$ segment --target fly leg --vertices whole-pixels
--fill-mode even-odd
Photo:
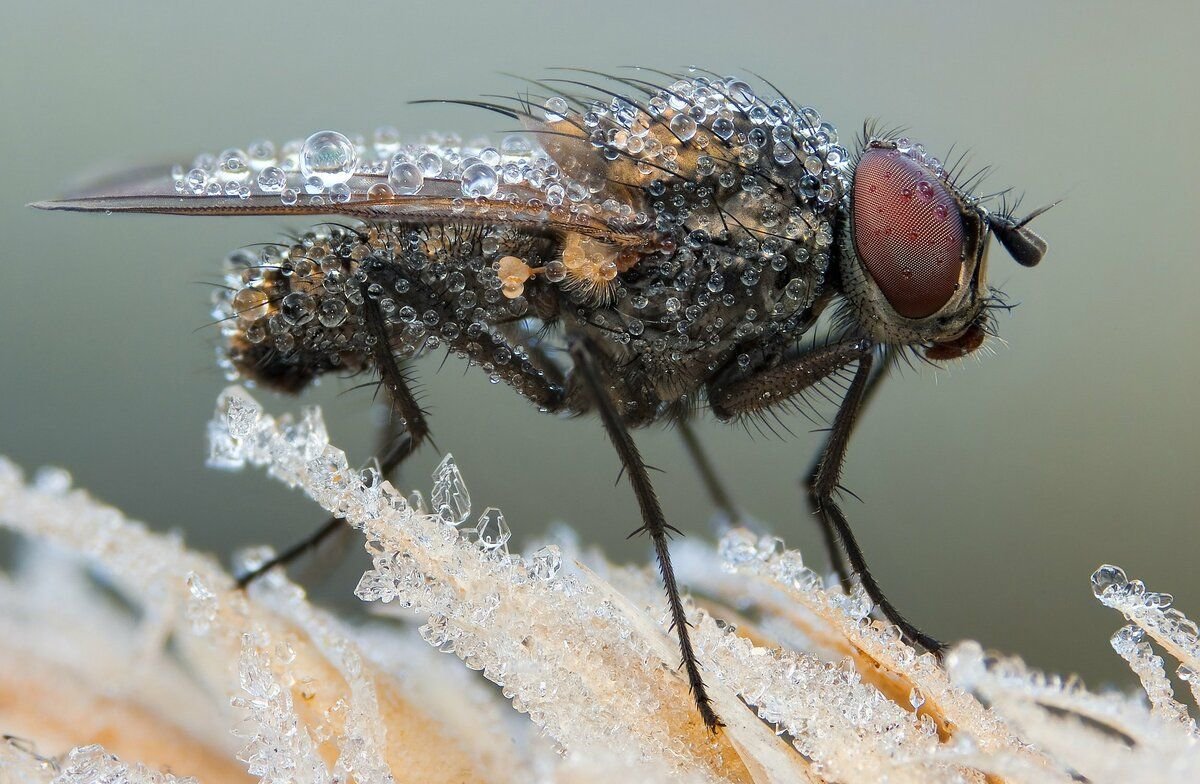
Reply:
[[[731,524],[735,524],[741,517],[727,489],[717,474],[713,465],[686,416],[679,416],[675,421],[679,433],[687,451],[704,484],[712,503]]]
[[[812,479],[819,467],[824,453],[823,450],[817,453],[801,481],[805,490],[805,499],[810,515],[817,520],[829,560],[839,577],[844,587],[849,587],[850,571],[839,540],[838,534],[829,517],[821,513],[817,497],[812,491]],[[880,363],[869,379],[858,413],[860,417],[874,398],[882,380],[888,375],[899,355],[892,347],[884,347]]]
[[[932,652],[941,653],[945,645],[912,625],[889,601],[868,569],[864,555],[835,497],[850,436],[872,387],[871,380],[874,345],[866,339],[854,339],[815,348],[773,368],[710,391],[710,401],[717,416],[724,419],[765,409],[803,392],[853,365],[856,369],[840,405],[823,447],[807,479],[808,496],[828,539],[833,539],[843,547],[853,573],[858,575],[868,596],[887,618],[900,629],[907,639]]]
[[[665,588],[672,619],[671,627],[677,632],[682,661],[696,706],[707,727],[714,732],[721,723],[710,702],[688,631],[689,626],[671,562],[668,546],[669,535],[680,531],[666,522],[660,505],[649,479],[647,468],[614,403],[589,346],[583,340],[574,340],[569,347],[576,373],[591,396],[609,438],[616,450],[634,491],[644,524],[633,535],[646,531],[651,537]]]
[[[393,418],[388,428],[400,429],[399,438],[384,437],[389,441],[380,459],[380,473],[383,478],[390,478],[402,462],[418,448],[430,435],[425,413],[412,393],[400,364],[393,355],[384,317],[376,301],[366,296],[364,291],[366,326],[377,338],[372,348],[374,362],[393,409]],[[335,516],[328,519],[322,526],[300,541],[238,578],[237,585],[243,588],[277,566],[286,566],[304,554],[314,549],[340,529],[345,520]]]

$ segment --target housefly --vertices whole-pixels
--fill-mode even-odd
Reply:
[[[435,349],[448,348],[551,414],[598,414],[639,503],[643,531],[653,543],[685,669],[699,712],[710,729],[718,726],[692,645],[666,541],[676,531],[662,511],[631,430],[664,421],[678,425],[718,504],[733,511],[687,423],[706,410],[722,421],[768,416],[818,395],[840,400],[806,484],[808,501],[843,580],[856,575],[871,600],[914,643],[936,652],[942,646],[899,615],[872,577],[837,499],[844,455],[855,423],[894,361],[904,356],[935,364],[963,357],[983,346],[1003,301],[987,285],[986,261],[992,235],[1024,267],[1038,264],[1047,247],[1022,221],[971,193],[973,182],[898,133],[867,128],[853,153],[814,108],[792,102],[773,88],[694,69],[680,75],[641,71],[620,79],[581,71],[531,84],[545,94],[463,103],[504,115],[520,129],[493,146],[445,135],[405,144],[394,129],[380,129],[370,141],[327,130],[277,148],[267,141],[196,158],[190,167],[132,173],[40,207],[63,210],[201,215],[336,215],[342,223],[321,224],[290,242],[232,254],[219,306],[224,336],[223,364],[231,376],[294,394],[325,373],[372,373],[386,392],[399,436],[379,459],[386,476],[429,437],[428,418],[411,391],[410,363]],[[298,546],[262,566],[266,569],[295,557]],[[306,545],[337,528],[332,519]]]

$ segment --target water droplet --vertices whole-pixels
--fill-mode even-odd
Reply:
[[[313,134],[307,138],[301,149],[299,159],[299,169],[306,181],[315,177],[326,187],[345,182],[352,176],[358,161],[358,154],[355,145],[344,135],[335,131],[322,131]]]
[[[566,265],[563,262],[555,260],[547,263],[545,266],[545,272],[547,280],[553,283],[561,282],[566,279],[567,275]]]
[[[398,129],[393,126],[382,126],[375,130],[373,136],[374,145],[377,152],[382,156],[387,156],[396,152],[400,146],[400,133]]]
[[[393,198],[395,195],[392,189],[387,183],[377,182],[370,187],[367,192],[368,199],[373,200],[387,200]]]
[[[681,141],[685,142],[691,139],[695,136],[697,129],[697,123],[691,116],[681,113],[677,113],[671,120],[669,124],[670,129]]]
[[[1098,598],[1109,592],[1116,592],[1125,590],[1128,585],[1128,580],[1124,571],[1118,567],[1106,564],[1097,569],[1091,577],[1091,583],[1094,594]]]
[[[773,148],[772,152],[773,158],[776,162],[782,165],[786,165],[791,163],[796,160],[796,155],[794,149],[789,144],[776,144]]]
[[[304,292],[292,292],[283,298],[280,304],[280,315],[286,323],[299,326],[307,323],[314,317],[317,307],[316,301],[313,296]]]
[[[194,195],[202,195],[204,192],[208,183],[208,173],[203,169],[198,167],[190,170],[183,179],[184,188],[190,193]]]
[[[443,162],[441,157],[437,154],[433,152],[426,152],[417,157],[417,164],[421,171],[424,177],[435,177],[441,174],[443,167]]]
[[[276,149],[274,143],[268,140],[260,140],[253,141],[249,146],[247,150],[252,168],[261,169],[275,163],[276,157]]]
[[[417,193],[424,184],[424,176],[418,165],[408,162],[399,162],[391,167],[388,178],[388,183],[395,194],[400,195],[411,195]]]
[[[290,206],[296,204],[298,198],[298,194],[296,190],[289,188],[284,188],[281,192],[281,200],[284,205]]]
[[[280,192],[286,187],[286,176],[282,169],[275,166],[268,166],[259,173],[257,180],[257,185],[261,191],[271,193]]]
[[[237,292],[232,301],[232,306],[235,314],[240,318],[250,321],[256,320],[266,315],[269,309],[269,296],[259,288],[247,287]]]
[[[806,295],[808,286],[806,281],[803,278],[798,277],[790,279],[784,288],[784,293],[787,298],[795,300],[802,300]]]
[[[491,197],[496,193],[498,186],[498,178],[494,169],[486,164],[482,163],[476,163],[467,167],[462,173],[461,184],[463,194],[470,198]]]
[[[569,110],[569,106],[565,98],[557,95],[546,100],[544,104],[546,120],[552,122],[561,120],[566,117]]]
[[[711,128],[714,134],[722,139],[727,140],[733,136],[735,130],[735,126],[731,119],[719,117],[712,122]]]
[[[244,151],[231,148],[221,152],[218,158],[218,176],[227,181],[241,182],[247,180],[251,173],[248,156]]]
[[[501,142],[500,148],[500,152],[505,155],[514,156],[523,156],[529,154],[532,150],[532,146],[529,140],[525,136],[518,134],[511,134],[504,137]]]
[[[932,200],[934,193],[934,188],[930,183],[924,180],[920,180],[917,184],[916,188],[921,197],[926,201]]]
[[[940,221],[945,221],[948,216],[948,210],[944,205],[938,204],[932,208],[932,212],[935,218]]]
[[[344,300],[337,297],[327,297],[321,303],[318,310],[318,318],[322,325],[328,328],[332,328],[337,327],[344,323],[348,315],[348,308]]]

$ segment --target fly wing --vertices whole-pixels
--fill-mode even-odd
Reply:
[[[556,164],[534,145],[528,143],[503,156],[495,148],[437,145],[409,146],[399,162],[410,161],[403,193],[397,193],[387,170],[389,163],[375,161],[359,165],[351,176],[332,187],[306,192],[300,172],[293,166],[288,169],[247,168],[240,178],[227,176],[219,165],[185,171],[166,165],[135,167],[83,183],[59,199],[32,203],[36,209],[82,212],[220,216],[299,215],[343,216],[368,221],[393,221],[417,223],[500,223],[563,233],[577,233],[622,247],[645,244],[645,235],[609,203],[610,215],[605,217],[593,192],[577,203],[564,204],[553,188],[555,179],[546,177],[543,169]],[[424,155],[437,155],[436,165],[448,170],[449,176],[423,176],[413,161]],[[490,154],[490,165],[477,160],[481,151]]]

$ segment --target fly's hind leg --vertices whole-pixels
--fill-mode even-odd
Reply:
[[[729,524],[736,525],[741,517],[727,488],[718,475],[715,468],[686,415],[679,415],[674,421],[686,450],[702,480],[711,502]]]
[[[855,370],[820,453],[806,481],[810,505],[814,510],[830,544],[841,544],[853,573],[858,576],[868,596],[886,617],[911,641],[932,652],[941,653],[946,646],[913,625],[892,605],[868,569],[864,555],[836,498],[847,446],[854,427],[873,388],[874,345],[865,338],[838,342],[812,349],[766,371],[710,389],[709,396],[713,410],[722,420],[753,413],[782,403],[854,365]]]
[[[377,302],[364,296],[366,325],[377,338],[372,348],[374,363],[392,410],[392,418],[385,431],[385,443],[379,459],[381,477],[390,479],[401,463],[429,438],[429,428],[425,413],[421,408],[408,383],[400,363],[393,354],[385,320]],[[306,553],[314,550],[341,528],[345,521],[338,517],[330,517],[322,526],[303,539],[238,578],[238,587],[245,587],[275,567],[288,565]]]
[[[645,532],[650,535],[665,588],[672,620],[672,628],[677,632],[682,662],[696,706],[707,727],[714,731],[721,723],[712,706],[699,670],[699,664],[690,639],[689,626],[671,562],[668,546],[669,535],[680,532],[667,523],[649,478],[647,468],[611,396],[592,351],[583,339],[572,341],[570,349],[575,374],[591,397],[609,438],[616,450],[634,491],[644,524],[636,533]]]

